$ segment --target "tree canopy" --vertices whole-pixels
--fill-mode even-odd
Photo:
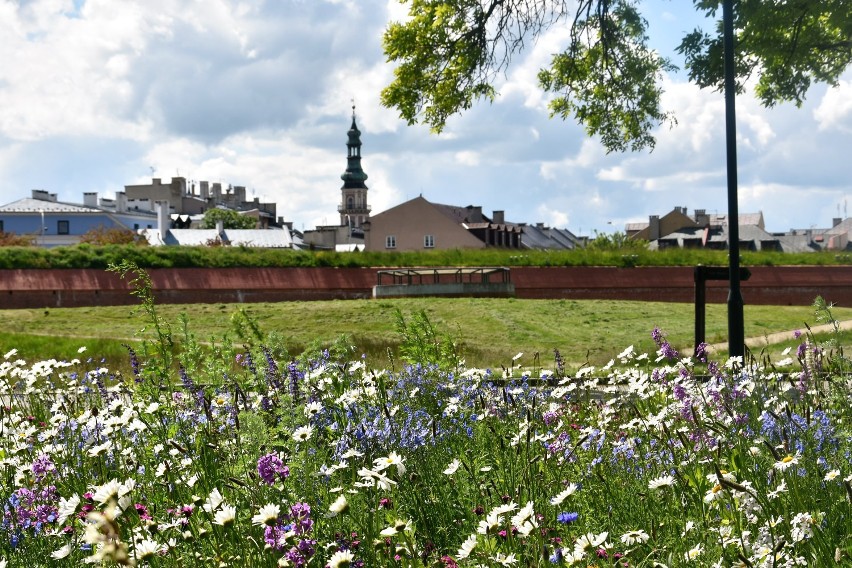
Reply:
[[[409,0],[409,19],[389,24],[384,35],[384,49],[389,61],[397,63],[394,80],[382,91],[382,103],[395,109],[411,124],[421,121],[440,133],[450,116],[468,109],[479,99],[493,100],[496,95],[495,80],[507,70],[513,57],[555,25],[568,25],[570,32],[565,49],[553,56],[549,67],[539,72],[540,87],[551,94],[550,114],[577,120],[591,136],[599,136],[607,151],[639,150],[654,147],[653,131],[659,124],[674,123],[676,117],[661,107],[663,74],[677,67],[648,46],[647,22],[640,12],[641,0]],[[742,93],[746,81],[756,77],[755,93],[766,107],[789,100],[800,106],[811,84],[819,82],[835,85],[852,59],[852,0],[735,0],[734,18],[737,89]],[[723,89],[724,75],[721,9],[719,0],[693,0],[695,9],[716,21],[713,34],[697,29],[687,34],[676,49],[685,59],[685,68],[691,81],[703,88]]]
[[[222,221],[225,229],[254,229],[258,223],[255,218],[243,215],[235,210],[214,208],[206,211],[202,222],[202,228],[207,229],[215,229],[217,221]]]

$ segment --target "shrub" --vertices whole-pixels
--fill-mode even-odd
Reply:
[[[36,237],[32,235],[18,235],[14,233],[9,233],[0,231],[0,247],[19,247],[34,246]]]
[[[91,229],[82,235],[79,242],[99,246],[114,244],[129,245],[147,245],[148,241],[141,235],[129,229],[118,227],[113,227],[107,228],[101,225]]]

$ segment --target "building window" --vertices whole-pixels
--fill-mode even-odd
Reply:
[[[434,248],[434,236],[430,234],[428,234],[424,236],[424,247],[427,248]]]
[[[0,220],[0,233],[6,232],[4,230],[4,221],[2,220]]]
[[[68,220],[58,220],[57,223],[57,234],[62,235],[68,235],[70,231],[69,222]]]
[[[139,230],[139,225],[138,223],[134,223],[134,231]]]
[[[386,248],[390,249],[395,248],[396,248],[396,239],[394,235],[390,235],[386,236]]]

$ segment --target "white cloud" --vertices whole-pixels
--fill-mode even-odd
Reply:
[[[480,161],[480,157],[479,153],[472,151],[459,151],[461,152],[456,152],[455,157],[457,163],[467,166],[475,166],[479,165]]]
[[[820,130],[827,130],[835,128],[848,133],[852,132],[852,80],[841,80],[837,88],[829,90],[825,94],[817,107],[813,112],[813,117],[818,123]]]
[[[535,222],[543,222],[545,225],[557,228],[564,228],[568,226],[570,217],[567,212],[554,209],[546,204],[540,204],[537,209],[537,216]]]

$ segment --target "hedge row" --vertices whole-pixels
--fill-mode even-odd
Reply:
[[[34,247],[0,247],[0,269],[37,268],[105,268],[127,258],[143,268],[240,267],[381,267],[404,266],[690,266],[698,264],[723,266],[727,263],[727,253],[723,251],[670,250],[660,251],[635,250],[515,251],[499,249],[469,250],[442,250],[418,252],[376,252],[338,253],[323,251],[280,250],[237,247],[142,247],[130,245],[109,245],[99,246],[82,244],[74,246],[45,249]],[[823,265],[852,264],[852,254],[828,252],[797,254],[745,252],[740,262],[745,266],[770,265]]]

